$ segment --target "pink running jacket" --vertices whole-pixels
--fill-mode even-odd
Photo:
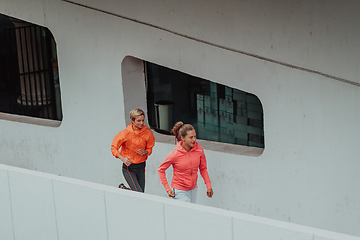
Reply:
[[[171,164],[173,167],[173,176],[171,184],[171,187],[177,189],[185,191],[193,190],[197,186],[198,170],[199,168],[201,174],[208,189],[212,189],[210,179],[207,171],[207,167],[206,158],[202,147],[196,141],[194,147],[192,147],[189,153],[181,146],[183,142],[179,141],[176,146],[174,150],[168,154],[162,164],[159,166],[158,171],[161,183],[162,183],[166,191],[170,190],[170,187],[166,178],[165,170],[169,168]]]

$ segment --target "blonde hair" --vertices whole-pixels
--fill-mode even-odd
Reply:
[[[129,114],[130,115],[130,119],[133,120],[134,120],[139,116],[144,115],[145,117],[145,114],[143,110],[139,108],[134,108],[136,109],[131,110]]]
[[[181,137],[186,137],[188,131],[195,130],[193,126],[190,124],[184,124],[183,122],[179,121],[174,125],[174,126],[170,132],[171,134],[175,135],[175,140],[177,141],[181,141]]]

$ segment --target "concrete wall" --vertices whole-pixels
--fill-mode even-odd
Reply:
[[[56,239],[60,240],[83,239],[95,240],[102,239],[173,239],[190,239],[234,239],[269,240],[282,239],[305,240],[359,240],[360,237],[356,237],[268,219],[189,203],[184,203],[162,197],[123,190],[103,185],[38,172],[0,165],[0,224],[0,238],[8,240],[15,239],[19,240],[26,239],[49,240]]]
[[[113,158],[110,152],[110,145],[115,134],[126,127],[127,109],[136,108],[124,100],[122,76],[121,64],[126,56],[132,56],[255,94],[261,100],[264,110],[265,150],[260,157],[218,151],[206,150],[209,174],[213,183],[214,195],[212,199],[206,198],[204,184],[199,180],[198,203],[209,206],[360,236],[360,192],[357,185],[360,181],[359,142],[360,96],[358,64],[360,60],[359,39],[360,5],[358,1],[224,1],[199,2],[187,1],[98,1],[77,1],[87,7],[60,0],[42,0],[20,1],[3,0],[0,4],[0,13],[48,27],[54,36],[57,43],[63,115],[63,121],[57,128],[0,120],[0,163],[113,186],[124,180],[121,173],[121,162]],[[168,143],[157,142],[148,161],[146,193],[165,196],[165,192],[158,179],[156,169],[173,146],[173,140]],[[133,94],[144,100],[145,89],[132,88]],[[89,229],[100,229],[98,233],[106,231],[104,225],[91,222]],[[79,206],[74,218],[86,210]],[[20,204],[13,214],[21,214],[22,209]],[[38,208],[44,219],[52,218]],[[58,225],[65,224],[65,219],[59,219]],[[89,213],[105,219],[100,213]],[[52,185],[48,182],[46,186],[50,191]],[[79,205],[84,203],[79,195]],[[94,211],[102,212],[95,205]],[[136,105],[147,106],[143,102]],[[52,196],[44,195],[44,200]]]
[[[107,0],[106,2],[94,0],[72,0],[72,2],[87,6],[120,16],[136,20],[142,23],[150,24],[169,31],[230,49],[281,62],[318,71],[360,83],[359,77],[360,71],[358,65],[360,58],[360,49],[358,45],[360,38],[360,30],[358,13],[360,6],[357,0],[335,1],[331,2],[320,0],[302,2],[298,1],[276,0],[271,1],[261,0],[227,0],[197,1],[185,0],[180,3],[176,1],[168,1],[164,2],[156,0],[146,1],[140,0],[128,1]],[[176,43],[172,46],[176,48]]]

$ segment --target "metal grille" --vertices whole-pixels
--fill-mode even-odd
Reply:
[[[9,97],[9,106],[7,110],[9,113],[49,119],[59,120],[56,113],[55,88],[53,66],[57,62],[52,57],[52,49],[51,45],[52,35],[46,28],[34,25],[13,28],[4,30],[4,36],[6,53],[7,73],[8,83],[5,87]]]

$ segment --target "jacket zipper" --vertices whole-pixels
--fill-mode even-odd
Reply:
[[[190,152],[188,152],[188,154],[190,165],[190,175],[192,183],[191,188],[192,188],[194,184],[193,179],[193,175],[192,177],[193,173],[192,162],[190,156]]]

